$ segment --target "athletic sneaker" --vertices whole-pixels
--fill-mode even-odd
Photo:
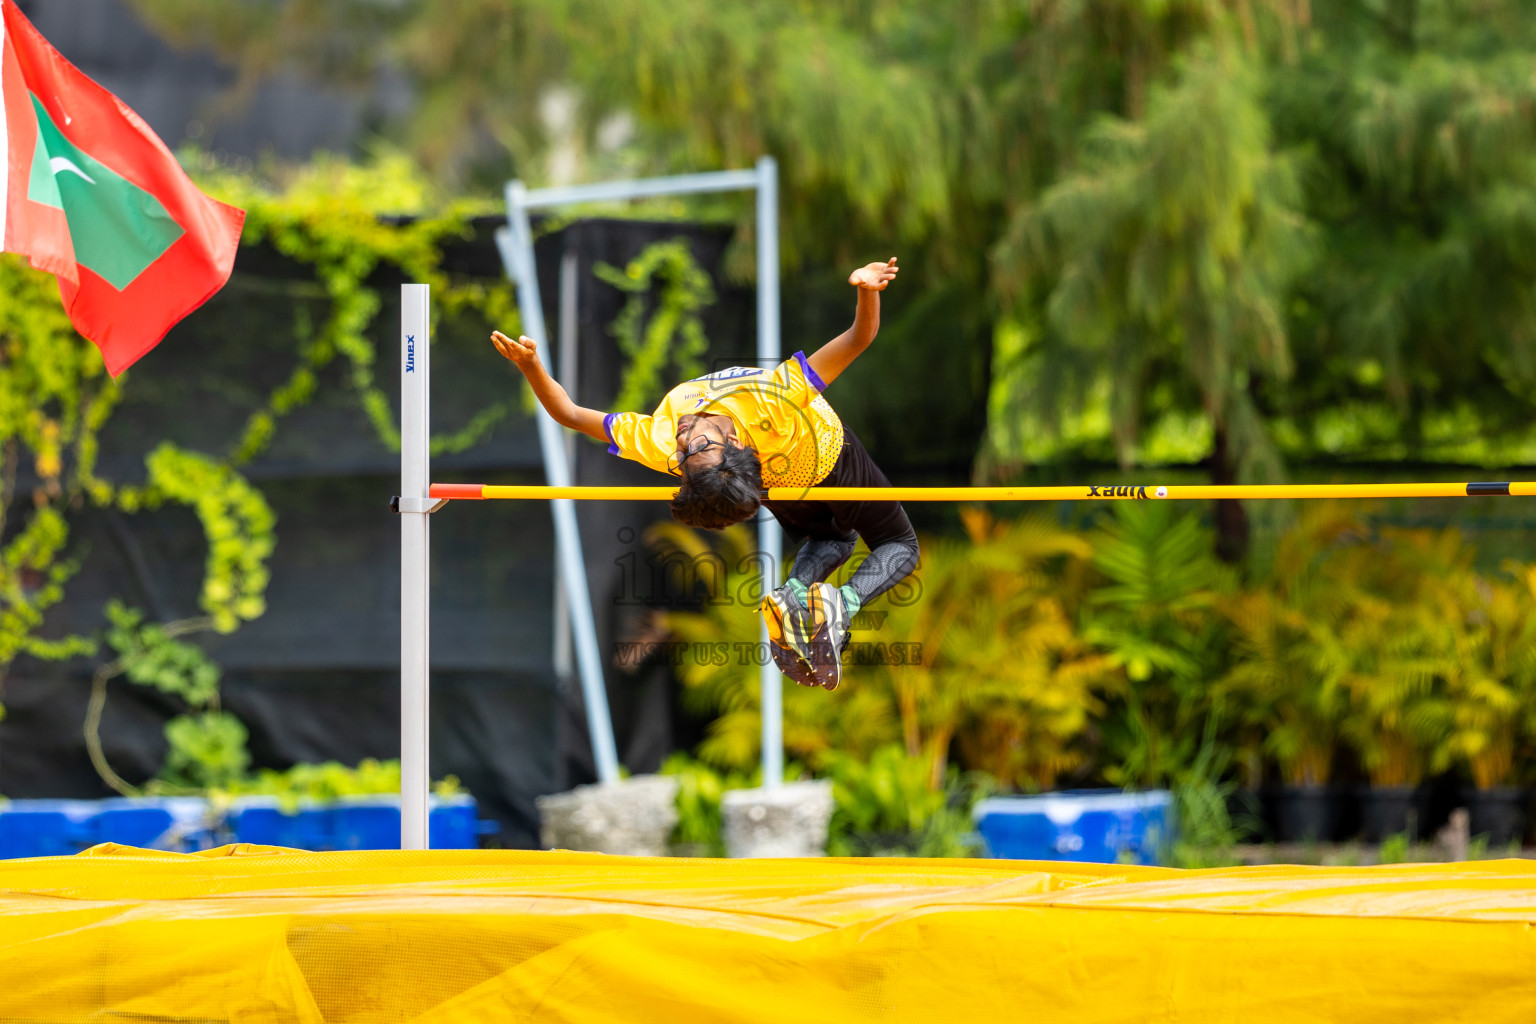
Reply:
[[[842,670],[842,655],[847,648],[851,637],[848,604],[841,589],[823,581],[809,587],[807,600],[805,632],[808,636],[809,661],[821,686],[830,691],[836,689],[840,683]]]
[[[800,685],[809,686],[822,685],[810,663],[805,627],[806,607],[795,587],[787,584],[768,594],[761,603],[760,610],[767,625],[769,648],[775,663],[783,674]]]

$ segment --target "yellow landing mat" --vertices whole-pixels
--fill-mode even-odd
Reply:
[[[1264,867],[1199,871],[1007,861],[863,860],[740,861],[635,859],[557,852],[476,851],[307,853],[246,846],[189,856],[104,846],[75,857],[0,862],[0,1020],[39,1022],[468,1022],[477,1021],[664,1022],[1107,1021],[1534,1021],[1536,1011],[1536,864],[1520,861],[1357,868]]]

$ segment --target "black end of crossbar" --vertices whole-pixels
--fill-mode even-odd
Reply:
[[[1508,496],[1510,492],[1510,482],[1471,482],[1466,485],[1466,492],[1468,496],[1487,495],[1499,495]]]

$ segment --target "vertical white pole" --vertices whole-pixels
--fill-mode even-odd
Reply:
[[[401,849],[428,849],[429,733],[429,516],[425,509],[429,493],[429,356],[429,285],[404,284],[401,290],[401,498],[415,500],[417,511],[401,507]]]
[[[766,156],[757,161],[758,182],[757,187],[758,358],[760,367],[771,368],[781,359],[779,311],[779,270],[776,160]],[[767,658],[760,671],[761,740],[762,750],[762,786],[767,789],[778,788],[783,778],[782,677],[773,661]],[[764,593],[776,587],[782,558],[782,536],[776,521],[766,513],[760,513],[759,534]],[[764,622],[760,629],[761,649],[766,656],[768,641],[767,626]]]
[[[563,386],[573,401],[578,401],[578,319],[577,254],[569,249],[562,254],[559,283],[559,347],[557,381]],[[554,595],[554,642],[553,657],[556,676],[562,686],[568,684],[574,672],[571,619],[562,576],[556,566]],[[574,432],[566,432],[564,450],[572,480],[576,473],[576,436]]]
[[[576,658],[598,778],[605,784],[619,781],[616,747],[608,708],[601,655],[597,638],[574,504],[570,499],[551,500],[559,565],[569,606]],[[527,191],[520,181],[512,181],[506,188],[510,237],[504,249],[516,286],[524,332],[541,344],[548,344],[534,257],[531,229],[524,200]],[[560,427],[545,413],[535,416],[548,485],[569,487],[571,479]]]

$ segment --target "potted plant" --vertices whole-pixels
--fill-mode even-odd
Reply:
[[[1474,785],[1463,792],[1473,835],[1486,835],[1491,845],[1502,845],[1521,840],[1525,830],[1527,791],[1518,785],[1517,754],[1521,744],[1536,735],[1536,585],[1536,566],[1506,566],[1514,580],[1465,579],[1444,597],[1441,612],[1455,635],[1457,655],[1455,670],[1447,674],[1445,728],[1433,760],[1437,770],[1464,765]]]
[[[1217,688],[1242,709],[1243,724],[1262,733],[1262,752],[1277,765],[1283,784],[1274,794],[1275,826],[1280,841],[1326,841],[1336,838],[1340,815],[1339,799],[1330,783],[1340,720],[1344,709],[1343,695],[1331,679],[1318,672],[1316,648],[1312,641],[1313,625],[1301,610],[1289,604],[1285,593],[1262,589],[1240,595],[1224,603],[1224,611],[1235,628],[1234,647],[1235,662]]]
[[[1377,843],[1392,835],[1418,830],[1418,795],[1440,714],[1436,708],[1438,684],[1436,675],[1427,669],[1390,663],[1348,673],[1345,679],[1349,707],[1341,726],[1341,735],[1356,754],[1371,784],[1360,792],[1362,831],[1365,840]]]
[[[1340,732],[1354,751],[1371,784],[1361,795],[1363,831],[1367,841],[1379,842],[1391,835],[1417,830],[1417,795],[1433,748],[1443,730],[1443,692],[1447,675],[1455,672],[1454,643],[1433,607],[1421,597],[1400,601],[1379,597],[1361,597],[1358,611],[1339,636],[1342,685],[1348,695],[1348,709]]]
[[[1376,554],[1370,533],[1354,509],[1327,502],[1305,507],[1295,524],[1279,538],[1267,578],[1254,588],[1224,602],[1223,610],[1235,629],[1234,663],[1218,688],[1242,708],[1243,725],[1262,734],[1261,750],[1278,767],[1282,782],[1273,799],[1278,839],[1293,841],[1339,839],[1342,795],[1331,785],[1334,755],[1342,736],[1350,706],[1347,684],[1361,638],[1359,629],[1384,607],[1373,592],[1372,559]]]
[[[1433,761],[1447,731],[1447,691],[1471,669],[1473,638],[1467,633],[1463,599],[1475,577],[1470,568],[1473,553],[1456,531],[1383,530],[1377,544],[1359,554],[1346,573],[1363,584],[1350,590],[1353,609],[1336,634],[1341,681],[1349,696],[1349,711],[1341,732],[1354,750],[1372,785],[1361,795],[1365,837],[1372,842],[1418,828],[1418,790],[1427,770],[1441,770]]]

